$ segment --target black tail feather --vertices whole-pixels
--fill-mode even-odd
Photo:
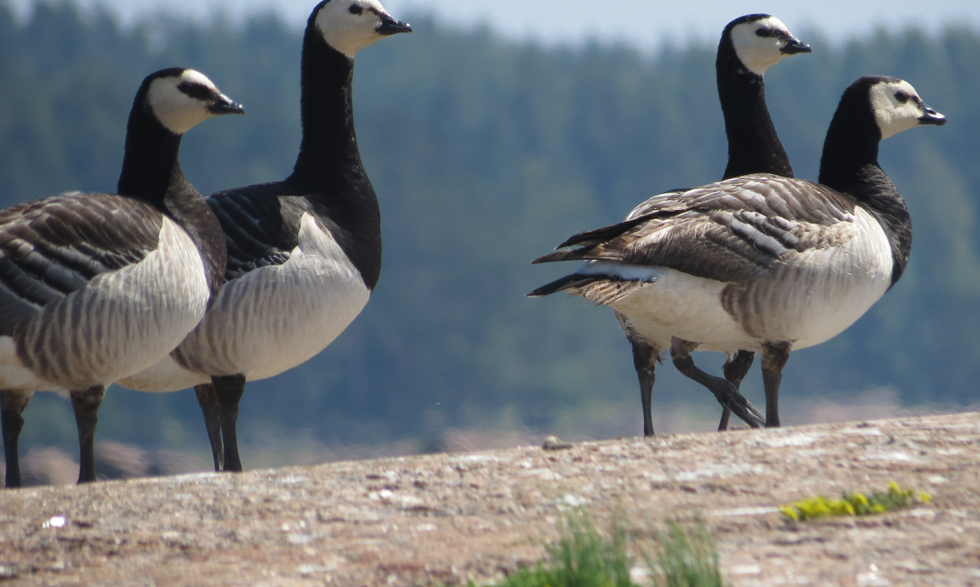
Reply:
[[[537,258],[531,261],[531,264],[536,264],[556,262],[567,261],[573,261],[582,260],[581,253],[584,251],[581,249],[577,249],[573,250],[563,250],[550,253]]]
[[[639,224],[647,220],[646,216],[630,220],[592,230],[579,233],[569,238],[555,249],[560,249],[572,246],[592,246],[606,242],[627,232]]]
[[[530,297],[540,297],[563,291],[569,291],[573,295],[581,296],[597,305],[610,305],[621,300],[649,283],[648,281],[622,279],[612,275],[596,274],[571,274],[541,287],[526,295]]]
[[[526,297],[541,297],[569,289],[582,287],[598,280],[606,279],[606,276],[594,275],[571,274],[543,286],[527,294]]]

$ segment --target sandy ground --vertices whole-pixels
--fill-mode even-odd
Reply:
[[[980,585],[980,413],[868,422],[580,443],[567,450],[547,451],[539,447],[337,463],[232,474],[200,474],[99,483],[80,487],[47,487],[0,491],[0,581],[6,587],[25,585],[449,585],[498,580],[521,565],[539,560],[565,509],[579,506],[593,514],[601,528],[614,510],[623,510],[640,535],[667,516],[703,517],[719,543],[725,577],[734,586],[781,585]],[[776,512],[777,506],[818,494],[882,490],[890,480],[931,493],[935,500],[927,506],[868,518],[835,519],[790,526]]]

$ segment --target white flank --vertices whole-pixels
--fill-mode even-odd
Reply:
[[[720,295],[727,283],[697,277],[673,269],[657,267],[658,278],[611,306],[629,318],[637,332],[646,338],[663,338],[663,333],[671,333],[686,340],[694,341],[717,340],[719,329],[738,326],[733,319],[721,306]],[[678,329],[685,326],[684,334]]]
[[[157,248],[139,263],[96,277],[87,286],[44,308],[24,325],[22,351],[26,364],[33,366],[33,381],[21,382],[20,389],[84,389],[96,385],[110,383],[144,369],[166,356],[203,317],[209,294],[200,253],[184,230],[168,218],[164,217]],[[9,344],[2,344],[0,348],[6,363]]]
[[[311,215],[304,214],[298,238],[299,242],[284,265],[259,268],[225,285],[205,318],[180,346],[180,352],[199,375],[190,374],[169,358],[153,367],[150,371],[120,382],[124,386],[143,391],[173,391],[208,380],[200,375],[227,375],[244,373],[249,381],[268,378],[300,365],[327,347],[356,317],[367,303],[370,293],[359,273],[330,234],[322,229]]]
[[[39,387],[37,376],[23,365],[16,353],[15,343],[11,337],[3,335],[0,339],[0,389],[9,390],[34,390]],[[68,390],[50,383],[45,386],[52,390],[64,391]]]
[[[653,277],[647,285],[614,304],[613,308],[627,316],[638,333],[653,340],[667,332],[685,340],[706,343],[700,348],[730,352],[734,349],[761,350],[761,341],[792,341],[794,350],[822,343],[842,332],[864,314],[886,291],[890,283],[893,263],[890,245],[882,227],[870,214],[858,207],[854,220],[855,237],[836,247],[809,250],[799,254],[790,252],[774,267],[769,276],[752,283],[750,295],[763,310],[758,316],[732,316],[722,307],[721,294],[728,283],[697,277],[667,268],[619,267],[617,273],[631,278],[644,273]],[[743,320],[751,320],[756,331],[750,334],[743,327]]]

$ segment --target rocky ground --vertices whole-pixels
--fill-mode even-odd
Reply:
[[[641,537],[666,517],[703,517],[719,544],[724,574],[731,585],[979,585],[980,578],[980,413],[791,428],[588,442],[557,451],[533,447],[472,453],[405,457],[249,472],[239,475],[200,474],[98,483],[81,487],[47,487],[0,491],[0,581],[6,587],[25,585],[447,585],[496,581],[520,566],[539,560],[565,509],[578,506],[592,513],[601,528],[613,511],[622,510]],[[815,521],[793,526],[780,519],[777,506],[818,494],[882,490],[890,480],[931,493],[935,499],[927,506],[871,517]]]

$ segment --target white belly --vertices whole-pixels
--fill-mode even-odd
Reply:
[[[656,267],[647,269],[650,283],[639,289],[613,305],[614,309],[628,316],[637,332],[649,340],[661,342],[663,348],[669,348],[671,336],[677,336],[685,340],[720,344],[731,343],[744,338],[744,334],[736,321],[725,311],[720,302],[720,295],[726,284],[720,282],[692,276],[672,269]]]
[[[671,335],[666,331],[661,328],[654,325],[646,324],[646,328],[642,331],[632,322],[630,318],[620,313],[616,313],[615,316],[624,333],[630,340],[639,339],[652,347],[658,355],[670,347],[671,339]]]
[[[210,376],[205,373],[191,371],[179,365],[174,359],[171,353],[156,363],[130,376],[118,380],[119,385],[131,389],[147,392],[171,392],[181,390],[211,381]]]
[[[178,353],[185,368],[169,357],[149,370],[120,382],[124,386],[144,391],[173,391],[208,381],[211,375],[245,374],[248,381],[268,378],[302,364],[323,350],[354,320],[367,303],[370,293],[359,274],[330,234],[321,230],[310,216],[304,215],[298,245],[284,265],[256,269],[224,286],[206,317],[179,347]]]
[[[641,334],[667,332],[682,339],[703,343],[701,349],[731,352],[737,349],[760,350],[762,341],[790,341],[795,350],[819,344],[841,333],[863,315],[887,290],[890,284],[893,264],[890,246],[883,230],[873,217],[859,209],[855,216],[855,233],[862,235],[837,246],[784,255],[766,278],[734,285],[693,276],[662,267],[630,268],[633,272],[642,269],[650,283],[613,305],[616,310],[626,315]],[[588,271],[608,271],[608,264],[596,263]]]
[[[15,344],[6,336],[0,345],[0,388],[46,390],[84,389],[96,385],[105,385],[144,369],[167,355],[202,318],[210,295],[200,254],[186,232],[171,220],[164,218],[159,237],[158,247],[140,262],[111,273],[98,276],[83,288],[46,307],[24,324]]]

